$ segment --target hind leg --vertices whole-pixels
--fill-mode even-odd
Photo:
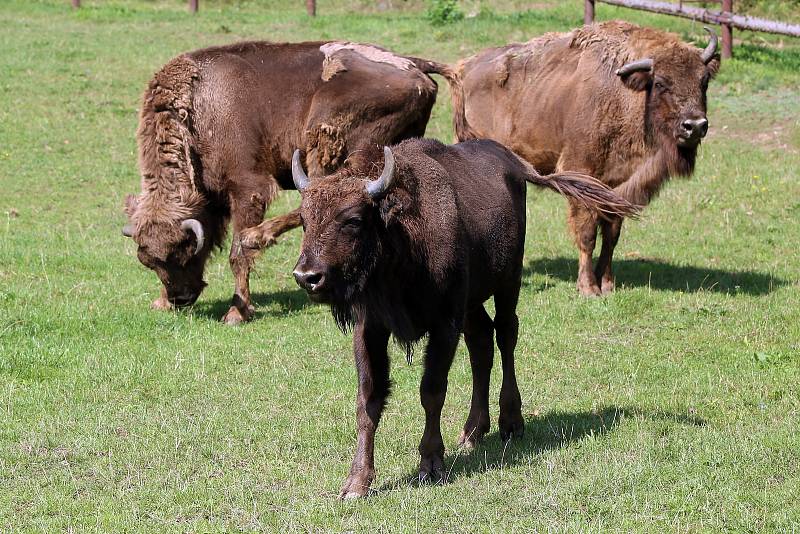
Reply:
[[[473,387],[470,412],[459,439],[459,444],[468,447],[474,447],[490,429],[489,402],[489,390],[491,369],[493,364],[494,336],[493,324],[483,305],[478,305],[467,313],[464,328],[464,335],[469,354],[472,373]]]
[[[518,338],[518,317],[516,313],[520,282],[518,277],[516,282],[505,290],[496,294],[495,298],[496,314],[494,323],[501,357],[503,375],[500,396],[500,403],[499,425],[501,438],[506,441],[512,437],[522,437],[524,430],[524,422],[521,409],[521,397],[516,380],[514,354]]]
[[[592,267],[592,255],[595,247],[597,234],[597,216],[588,210],[571,202],[569,214],[569,225],[572,231],[579,250],[579,264],[577,284],[578,291],[585,296],[598,296],[602,293]]]
[[[601,221],[600,225],[602,237],[602,241],[601,252],[595,270],[596,279],[600,282],[601,292],[605,295],[614,291],[615,285],[615,281],[612,270],[612,257],[619,238],[623,219],[615,217],[609,221],[605,220]]]
[[[240,235],[242,244],[245,248],[260,250],[275,244],[277,238],[284,233],[302,225],[299,207],[291,212],[266,220],[256,226],[243,230]]]

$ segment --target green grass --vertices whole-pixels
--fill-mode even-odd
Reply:
[[[581,2],[537,2],[530,12],[512,2],[481,11],[470,3],[459,23],[434,28],[425,19],[421,2],[385,12],[364,1],[358,15],[345,3],[320,2],[318,19],[308,21],[299,2],[201,2],[201,13],[191,18],[180,1],[89,1],[77,12],[64,1],[6,0],[0,10],[0,362],[0,529],[4,531],[295,531],[455,530],[788,531],[800,529],[800,355],[800,172],[800,42],[745,33],[710,91],[711,135],[702,147],[695,177],[669,183],[641,220],[626,223],[617,256],[618,292],[607,298],[586,301],[575,292],[576,254],[566,229],[564,202],[551,193],[531,192],[517,362],[526,419],[526,437],[504,447],[495,433],[474,454],[458,453],[454,443],[466,415],[470,392],[469,362],[462,344],[454,364],[443,419],[452,482],[431,488],[412,485],[423,418],[417,395],[421,364],[406,365],[401,349],[392,348],[394,392],[377,437],[377,494],[364,501],[341,503],[335,497],[353,454],[355,379],[349,337],[339,333],[325,308],[311,306],[290,277],[301,235],[293,233],[263,255],[252,278],[258,317],[241,328],[227,328],[217,321],[227,306],[233,284],[224,253],[213,260],[206,275],[210,285],[192,311],[156,314],[147,307],[158,291],[157,278],[138,264],[133,243],[120,235],[123,196],[138,189],[134,135],[139,95],[153,72],[179,51],[246,38],[285,40],[340,38],[379,43],[400,52],[452,61],[485,47],[576,26],[582,20]],[[622,17],[680,32],[686,39],[704,40],[699,24],[600,5],[600,18]],[[448,91],[443,86],[428,133],[450,140]],[[280,213],[297,204],[297,193],[284,193],[271,210]],[[498,398],[499,364],[491,393]]]

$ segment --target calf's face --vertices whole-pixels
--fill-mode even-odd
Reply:
[[[371,180],[364,176],[341,172],[310,183],[299,162],[299,152],[295,152],[293,160],[293,179],[302,196],[301,213],[304,231],[300,255],[293,273],[296,281],[314,301],[328,303],[348,301],[363,288],[370,271],[380,254],[380,235],[381,221],[377,202],[388,190],[394,175],[393,157],[389,148],[384,149],[385,160],[384,171],[378,179]]]

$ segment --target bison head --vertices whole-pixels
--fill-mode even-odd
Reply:
[[[380,200],[390,189],[395,173],[394,157],[389,147],[384,147],[384,167],[380,176],[374,180],[357,171],[345,170],[310,183],[300,163],[299,151],[294,152],[292,167],[293,180],[302,197],[301,214],[304,231],[301,252],[293,273],[297,283],[306,290],[312,300],[331,304],[337,321],[342,327],[350,321],[349,308],[364,287],[380,255],[382,238],[385,228],[380,211]]]
[[[703,51],[688,50],[683,46],[674,46],[663,47],[650,58],[638,59],[619,68],[616,73],[627,87],[635,91],[647,91],[645,121],[654,129],[677,144],[679,148],[695,149],[708,132],[708,121],[706,115],[706,95],[708,83],[718,71],[720,64],[719,56],[716,52],[717,46],[717,35],[706,27],[711,36],[709,44]]]
[[[198,219],[190,218],[179,220],[146,220],[139,211],[138,197],[128,195],[125,209],[130,221],[138,221],[138,225],[130,222],[123,227],[122,234],[134,239],[138,246],[137,257],[142,264],[156,273],[163,285],[160,298],[152,303],[153,308],[164,309],[189,306],[196,301],[206,284],[203,280],[203,273],[210,247],[206,245],[204,226]]]

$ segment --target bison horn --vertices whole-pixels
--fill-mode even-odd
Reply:
[[[384,145],[384,168],[382,174],[377,179],[366,182],[366,193],[372,198],[380,198],[390,187],[394,177],[395,171],[395,163],[393,155],[390,148]]]
[[[616,76],[627,76],[635,72],[644,71],[651,71],[653,67],[653,60],[648,58],[628,63],[616,71]]]
[[[203,247],[204,243],[204,232],[202,224],[196,219],[191,218],[184,220],[181,224],[181,230],[189,230],[193,232],[196,238],[196,242],[195,255],[199,253]]]
[[[292,161],[292,176],[294,184],[297,190],[301,192],[309,185],[309,179],[303,169],[300,159],[300,150],[296,149],[293,154]]]
[[[126,237],[133,237],[133,227],[131,224],[127,224],[123,226],[122,231],[122,235]]]
[[[707,46],[702,53],[701,58],[704,64],[708,64],[713,58],[716,53],[717,48],[718,44],[718,39],[716,33],[712,29],[708,27],[703,27],[710,35],[710,40]]]

